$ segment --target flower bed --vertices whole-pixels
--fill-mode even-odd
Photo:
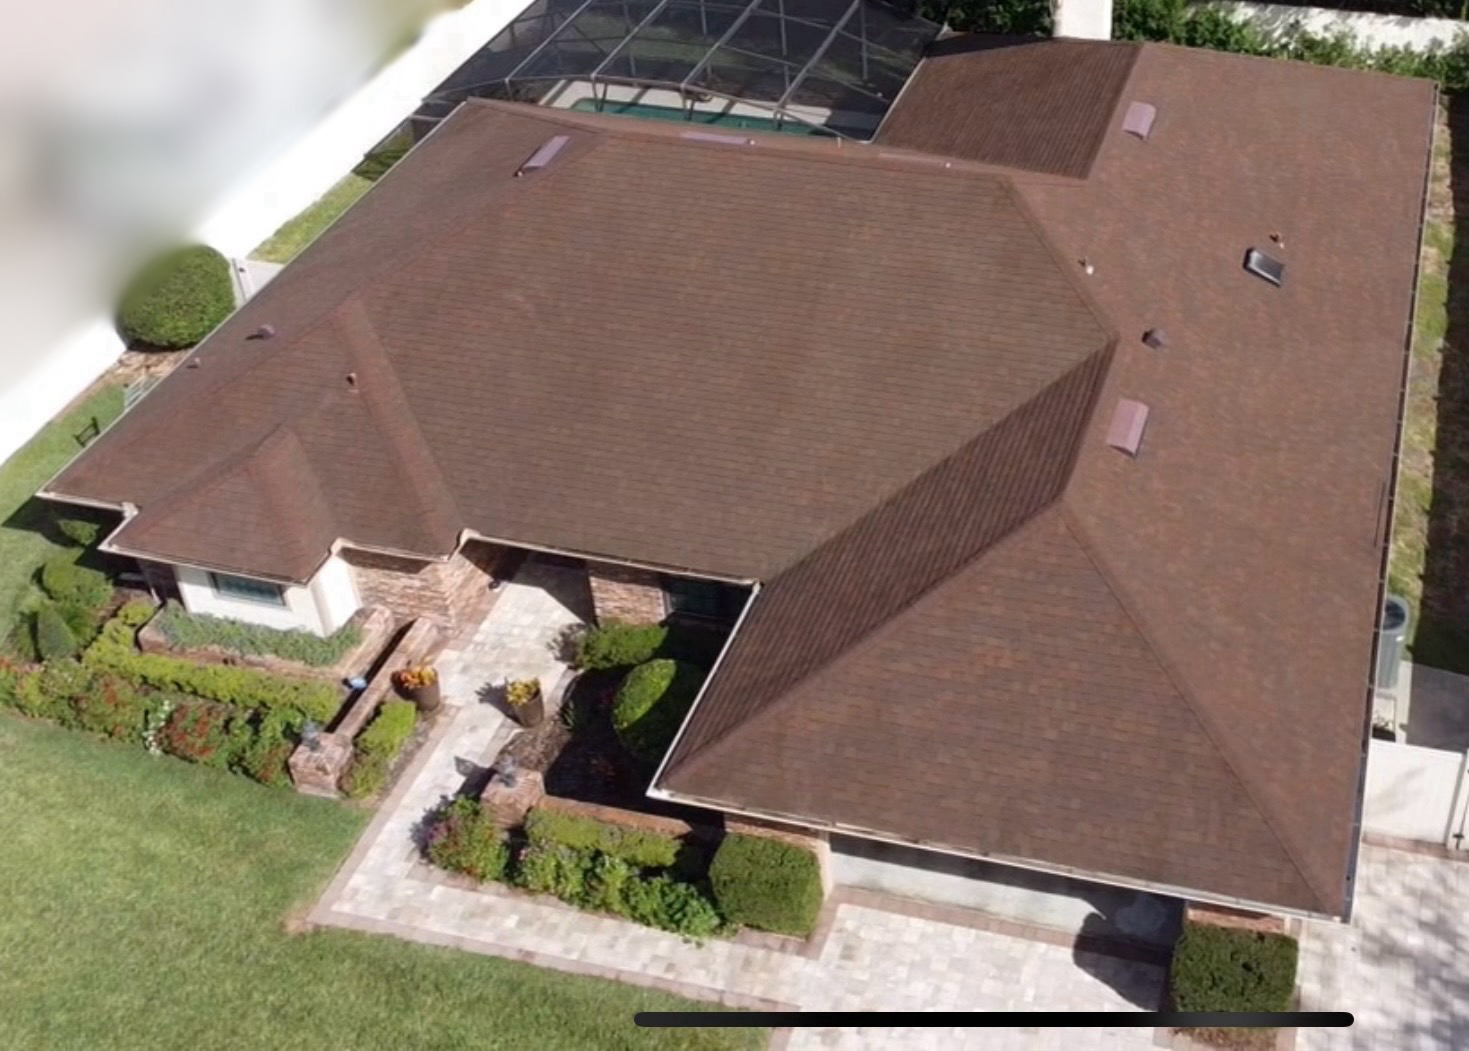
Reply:
[[[169,602],[152,621],[171,646],[180,649],[217,648],[239,656],[271,656],[320,668],[331,667],[360,645],[363,632],[358,624],[349,622],[329,637],[321,637],[303,630],[279,630],[225,618],[190,613],[176,602]]]
[[[124,606],[79,658],[57,658],[38,665],[0,662],[0,705],[13,707],[25,714],[130,743],[145,745],[151,751],[238,772],[270,785],[289,785],[288,760],[307,718],[327,721],[339,706],[340,690],[329,684],[279,677],[248,669],[201,666],[180,659],[138,653],[133,642],[138,626],[153,615],[151,603],[135,602]]]
[[[360,799],[375,795],[387,785],[394,765],[414,735],[419,723],[417,708],[412,702],[403,700],[387,700],[381,704],[373,720],[355,740],[352,762],[343,779],[342,790],[349,798]]]

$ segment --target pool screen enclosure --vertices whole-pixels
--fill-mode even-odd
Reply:
[[[537,0],[439,88],[427,103],[443,112],[466,97],[479,96],[553,104],[571,88],[579,99],[628,101],[628,89],[651,90],[685,108],[691,118],[699,108],[726,103],[761,109],[779,126],[789,120],[847,137],[869,138],[939,30],[938,25],[876,0]]]

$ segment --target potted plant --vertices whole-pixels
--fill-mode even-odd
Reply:
[[[544,720],[544,701],[540,683],[537,679],[511,681],[506,688],[506,699],[514,718],[523,726],[529,728],[537,725]]]
[[[415,702],[420,712],[428,714],[438,710],[441,705],[441,696],[439,679],[436,669],[430,664],[404,667],[394,673],[394,683],[402,695]]]

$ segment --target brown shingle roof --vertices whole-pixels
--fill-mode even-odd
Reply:
[[[1141,48],[1139,44],[963,34],[935,42],[880,127],[882,143],[1021,170],[1085,179],[1107,133],[1115,107]]]
[[[754,146],[681,141],[678,128],[480,103],[466,106],[201,349],[53,483],[54,493],[140,505],[118,540],[161,557],[297,578],[326,533],[369,545],[442,556],[464,527],[502,539],[763,582],[761,591],[660,776],[660,787],[706,801],[935,845],[1302,911],[1339,914],[1346,908],[1379,579],[1434,96],[1427,83],[1176,49],[1060,42],[951,52],[925,63],[874,147],[756,136]],[[1124,396],[1150,405],[1148,429],[1136,461],[1105,445],[1111,410]],[[1248,246],[1268,246],[1288,262],[1285,286],[1273,289],[1239,267]],[[1135,97],[1160,110],[1148,143],[1121,133],[1121,109]],[[517,180],[512,172],[553,132],[571,143],[546,171]],[[304,512],[274,511],[281,489],[302,490]],[[904,145],[958,158],[949,167],[900,154]],[[1140,343],[1151,326],[1171,334],[1163,351]],[[984,98],[982,125],[955,118]],[[268,321],[275,340],[244,339]]]

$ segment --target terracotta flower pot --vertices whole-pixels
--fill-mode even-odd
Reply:
[[[442,701],[440,684],[436,681],[429,684],[415,688],[403,690],[407,697],[415,703],[422,714],[429,714],[435,712],[441,707]]]

